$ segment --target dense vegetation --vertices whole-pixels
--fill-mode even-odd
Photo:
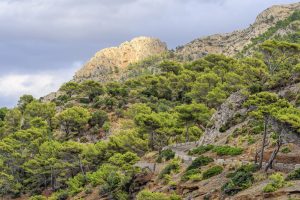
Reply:
[[[99,196],[111,199],[131,199],[132,184],[137,174],[141,173],[141,169],[135,166],[139,159],[149,151],[157,151],[161,154],[156,161],[163,162],[174,158],[174,152],[161,149],[169,144],[199,140],[206,128],[212,125],[211,116],[232,93],[240,91],[248,97],[244,106],[250,110],[249,115],[257,122],[264,124],[263,141],[265,141],[270,120],[274,120],[291,131],[300,133],[300,125],[299,94],[295,94],[286,99],[268,91],[278,89],[294,83],[298,83],[300,79],[300,66],[299,62],[300,44],[285,41],[269,40],[262,43],[259,50],[252,57],[232,58],[221,55],[212,55],[190,62],[182,62],[171,53],[159,59],[155,58],[136,64],[130,68],[132,74],[121,82],[100,83],[92,81],[66,83],[60,89],[58,97],[49,102],[35,99],[29,94],[21,97],[17,106],[11,109],[0,108],[0,194],[5,197],[16,197],[24,194],[39,195],[50,189],[52,199],[64,199],[82,192],[89,193],[92,188],[98,188]],[[222,187],[225,194],[233,194],[252,185],[254,168],[244,167],[231,174],[229,182]],[[200,155],[210,151],[220,155],[238,155],[243,153],[243,149],[239,147],[207,145],[190,151],[192,155]],[[199,176],[200,168],[214,161],[211,157],[199,156],[185,171],[181,180],[189,180]],[[181,199],[177,196],[151,192],[144,190],[137,195],[137,199]],[[180,162],[172,160],[159,175],[160,179],[179,170]],[[215,166],[203,172],[202,178],[207,179],[223,172],[223,167]],[[260,168],[262,163],[265,143],[261,147]],[[299,177],[297,171],[289,177],[294,179]],[[268,167],[272,165],[273,160],[269,160]],[[290,20],[298,17],[298,12]],[[277,137],[280,149],[280,137]],[[144,71],[143,67],[152,69]],[[274,151],[274,157],[279,152]],[[36,195],[36,199],[42,198]]]

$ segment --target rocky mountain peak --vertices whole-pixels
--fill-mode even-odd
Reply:
[[[98,52],[76,73],[74,77],[74,81],[80,82],[87,79],[99,81],[104,82],[117,79],[123,70],[125,70],[128,65],[142,60],[150,56],[160,54],[167,51],[167,45],[163,42],[158,39],[149,37],[138,37],[123,43],[117,47],[106,48]]]
[[[193,60],[201,57],[207,54],[223,54],[229,56],[233,56],[240,52],[247,45],[251,44],[251,40],[266,32],[269,28],[274,27],[277,22],[283,20],[287,18],[295,11],[300,9],[300,2],[292,4],[284,5],[276,5],[269,8],[265,10],[257,16],[255,22],[246,29],[242,30],[235,31],[231,33],[221,34],[217,34],[193,40],[193,41],[183,46],[177,47],[177,54],[186,60]]]

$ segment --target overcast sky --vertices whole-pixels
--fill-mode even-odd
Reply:
[[[14,106],[19,96],[25,93],[39,97],[57,89],[60,84],[71,79],[75,71],[97,51],[103,48],[113,46],[137,36],[150,36],[159,38],[167,43],[170,48],[174,48],[201,36],[217,33],[222,33],[244,28],[253,23],[257,14],[271,5],[298,2],[295,0],[0,0],[0,106]]]

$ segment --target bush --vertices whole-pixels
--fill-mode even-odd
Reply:
[[[257,171],[258,168],[257,165],[251,164],[246,164],[248,165],[244,165],[239,168],[234,172],[232,173],[230,173],[225,177],[230,178],[234,177],[237,173],[242,172],[246,173],[249,172],[253,172]]]
[[[214,166],[208,169],[209,170],[204,171],[202,175],[203,179],[207,179],[219,174],[221,174],[223,171],[223,167],[219,166]]]
[[[214,161],[212,158],[203,156],[199,156],[201,157],[196,158],[192,163],[187,169],[187,171],[191,170],[192,169],[196,169],[202,166],[204,166]]]
[[[213,152],[214,152],[218,153],[216,154],[220,156],[226,155],[230,155],[233,156],[242,154],[243,153],[243,149],[238,147],[224,146],[217,146],[213,148]]]
[[[201,173],[200,169],[193,169],[186,171],[182,177],[181,180],[183,181],[187,181],[189,180],[196,175],[199,175],[199,177]]]
[[[284,147],[281,151],[281,152],[287,154],[285,153],[290,153],[292,151],[288,148],[290,147]]]
[[[169,196],[169,195],[163,193],[157,192],[151,192],[147,190],[142,190],[144,191],[139,192],[137,196],[137,200],[178,200],[182,199],[177,195],[173,195],[175,194]]]
[[[38,195],[30,197],[30,199],[28,200],[47,200],[47,198],[41,195]]]
[[[157,157],[157,162],[161,162],[164,158],[166,161],[173,159],[175,156],[175,152],[170,149],[168,149],[161,151],[161,152],[158,158]]]
[[[213,149],[214,147],[214,145],[203,145],[205,146],[200,146],[191,150],[190,150],[188,154],[191,155],[196,155],[194,154],[200,155],[209,151]]]
[[[282,174],[278,173],[275,173],[270,176],[271,182],[266,185],[263,189],[263,192],[273,192],[282,187],[286,184],[286,183]]]
[[[222,190],[225,194],[229,195],[233,195],[251,186],[254,181],[253,172],[256,171],[257,167],[254,165],[244,165],[238,169],[233,173],[228,174],[228,176],[227,177],[231,179],[228,182],[222,186]]]
[[[295,170],[294,171],[289,174],[288,173],[287,180],[300,180],[300,168]]]
[[[79,174],[75,176],[67,181],[68,188],[69,194],[73,196],[74,195],[82,191],[83,189],[84,183],[85,185],[85,180],[83,175],[81,174]]]
[[[166,175],[168,175],[172,173],[173,172],[177,172],[179,170],[180,166],[178,161],[176,160],[173,161],[166,166],[161,172],[159,176],[160,179],[164,177]]]

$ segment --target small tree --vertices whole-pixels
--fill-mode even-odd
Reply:
[[[187,143],[189,140],[189,128],[197,123],[198,123],[203,130],[206,129],[203,127],[205,127],[211,116],[212,112],[208,107],[203,104],[199,104],[193,103],[193,104],[177,106],[175,109],[178,114],[179,120],[183,123],[184,123],[186,130],[186,134],[185,138]]]
[[[90,102],[91,102],[95,99],[94,98],[100,95],[104,94],[104,88],[100,83],[90,80],[86,80],[88,81],[84,81],[81,85],[81,89],[83,93],[87,96],[88,96]]]
[[[64,92],[70,97],[73,97],[71,96],[79,92],[81,88],[80,89],[80,84],[79,84],[75,82],[72,81],[68,82],[62,85],[60,89],[60,90]]]
[[[268,124],[270,119],[274,113],[279,111],[282,108],[291,106],[285,100],[279,99],[279,97],[274,93],[266,92],[262,92],[257,94],[256,94],[249,97],[249,98],[245,103],[245,105],[249,107],[251,111],[250,110],[250,114],[256,118],[256,119],[263,120],[264,124],[264,129],[262,143],[260,154],[260,159],[259,166],[261,169],[263,160],[264,154],[264,149],[266,145],[266,139],[268,131]]]
[[[64,129],[66,134],[66,137],[68,137],[72,129],[78,130],[79,135],[84,125],[86,125],[91,117],[91,116],[90,112],[86,109],[81,107],[75,106],[76,107],[69,108],[57,115],[57,118],[60,124]]]
[[[24,95],[22,96],[21,96],[18,102],[18,107],[22,113],[25,111],[27,105],[33,101],[34,101],[34,97],[31,95]]]
[[[260,49],[263,54],[264,54],[264,58],[265,62],[268,67],[271,74],[274,74],[277,70],[295,59],[299,58],[300,49],[300,45],[295,43],[290,43],[282,41],[268,40],[264,42],[264,43],[260,45]]]

